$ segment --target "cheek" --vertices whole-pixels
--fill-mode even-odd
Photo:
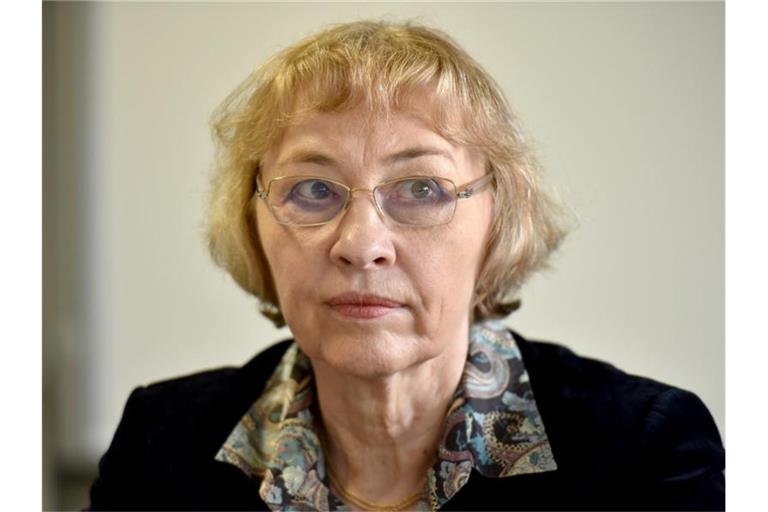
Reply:
[[[492,206],[491,202],[482,202],[478,201],[474,210],[464,220],[453,232],[453,236],[445,239],[444,249],[446,254],[444,272],[446,286],[452,287],[449,291],[453,297],[453,301],[468,310],[474,294],[476,282],[485,256],[490,228]]]
[[[304,296],[305,289],[318,281],[313,272],[319,271],[320,261],[314,244],[304,239],[301,234],[267,219],[260,218],[257,224],[261,243],[276,289],[283,314],[287,313],[286,308],[291,308],[291,298]],[[316,262],[310,265],[306,262]],[[267,216],[270,212],[264,212]]]
[[[459,319],[469,312],[474,292],[476,278],[485,249],[486,230],[468,229],[456,229],[460,226],[447,226],[446,229],[435,230],[435,237],[411,243],[407,253],[410,258],[399,257],[402,264],[407,265],[406,270],[422,301],[423,316],[419,322],[421,330],[431,331],[452,322],[451,318]]]
[[[294,337],[302,349],[309,357],[323,359],[321,339],[317,336],[318,332],[330,333],[338,332],[338,326],[332,322],[322,304],[324,288],[333,272],[329,257],[328,233],[321,229],[297,230],[264,220],[262,244],[274,279],[280,310]]]

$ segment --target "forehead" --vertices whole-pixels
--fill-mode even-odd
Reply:
[[[310,146],[317,143],[341,149],[364,149],[370,151],[384,151],[412,142],[434,145],[447,150],[458,146],[452,143],[438,131],[431,119],[420,113],[408,111],[393,111],[382,114],[374,114],[361,109],[354,109],[349,111],[316,113],[307,116],[300,122],[288,127],[275,148],[279,153],[303,145]]]
[[[296,118],[262,159],[262,169],[269,174],[301,164],[341,167],[347,166],[357,168],[383,164],[392,166],[409,161],[444,161],[443,169],[456,176],[455,169],[482,166],[483,157],[478,150],[452,141],[439,126],[442,120],[435,120],[427,109],[421,108],[402,109],[383,112],[373,112],[359,106],[339,112],[313,112],[302,115],[300,119]]]

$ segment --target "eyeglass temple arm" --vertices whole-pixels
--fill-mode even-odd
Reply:
[[[463,189],[457,192],[457,198],[462,199],[468,198],[476,193],[481,191],[487,187],[491,182],[494,173],[489,173],[465,185]]]

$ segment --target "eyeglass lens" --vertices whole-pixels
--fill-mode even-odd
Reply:
[[[452,218],[456,203],[456,192],[454,184],[450,180],[434,177],[410,177],[388,182],[374,188],[374,198],[380,210],[397,223],[409,225],[435,225],[447,223]],[[330,221],[345,207],[350,191],[343,185],[330,180],[297,176],[274,179],[269,186],[268,202],[277,220],[282,223],[301,225],[321,224]]]

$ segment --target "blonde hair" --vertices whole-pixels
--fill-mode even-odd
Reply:
[[[531,272],[541,268],[566,233],[560,222],[562,210],[542,192],[538,182],[539,168],[517,120],[493,79],[444,33],[420,25],[377,22],[357,22],[338,25],[311,36],[277,54],[243,81],[213,113],[212,130],[218,149],[211,189],[207,231],[210,252],[215,262],[228,271],[241,287],[258,298],[262,304],[262,312],[279,326],[284,325],[272,276],[259,241],[252,202],[255,176],[264,154],[281,136],[286,127],[315,112],[341,111],[362,105],[373,115],[385,115],[390,111],[408,107],[408,98],[418,91],[428,91],[433,105],[431,118],[438,132],[453,142],[481,148],[494,178],[494,217],[485,256],[476,284],[473,317],[479,319],[507,316],[519,303],[511,299]]]

